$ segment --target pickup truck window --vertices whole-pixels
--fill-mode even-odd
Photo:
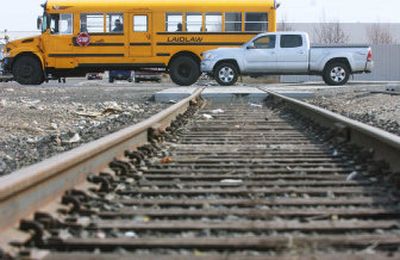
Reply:
[[[280,47],[283,48],[293,48],[302,47],[303,45],[302,35],[282,35],[281,38]]]
[[[274,35],[267,35],[269,36],[264,36],[259,38],[254,41],[254,48],[259,49],[271,49],[275,48],[276,40],[276,36]]]

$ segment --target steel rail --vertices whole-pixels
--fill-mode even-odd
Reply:
[[[176,104],[142,122],[126,128],[97,140],[53,157],[0,178],[0,231],[8,228],[14,225],[22,218],[30,215],[36,209],[44,206],[63,194],[67,190],[85,181],[88,174],[96,172],[104,167],[115,158],[123,155],[124,151],[131,150],[147,143],[148,139],[148,130],[152,128],[162,130],[168,127],[173,120],[180,114],[184,113],[189,106],[191,101],[199,98],[204,88],[199,88],[194,91],[192,95]]]
[[[287,107],[308,118],[322,126],[337,130],[347,141],[367,149],[373,149],[374,153],[373,155],[375,160],[382,160],[388,163],[393,171],[398,172],[400,171],[400,137],[364,123],[354,120],[319,107],[291,98],[285,96],[274,92],[259,88],[261,90],[267,93],[273,102],[284,102]]]

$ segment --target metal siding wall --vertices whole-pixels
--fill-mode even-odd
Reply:
[[[365,81],[400,81],[400,45],[375,45],[371,47],[373,51],[374,68],[372,73],[368,74],[358,74],[354,75],[354,80]],[[322,81],[321,77],[311,76],[281,76],[281,82],[295,82],[318,81]]]

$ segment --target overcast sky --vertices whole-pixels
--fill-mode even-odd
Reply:
[[[379,1],[373,0],[279,0],[281,6],[278,12],[278,21],[284,19],[290,22],[311,22],[330,21],[353,22],[395,22],[400,23],[400,0],[383,0]],[[2,0],[0,11],[0,30],[8,29],[10,31],[30,31],[35,30],[36,24],[36,17],[42,13],[40,5],[45,0]],[[247,1],[243,0],[244,4]]]

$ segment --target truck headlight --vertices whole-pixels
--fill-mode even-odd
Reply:
[[[204,56],[205,59],[207,60],[211,60],[215,59],[216,56],[211,53],[206,53]]]

